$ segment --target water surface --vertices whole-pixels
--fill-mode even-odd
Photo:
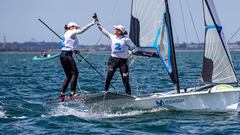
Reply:
[[[31,61],[31,58],[36,54],[0,54],[0,134],[81,134],[240,134],[240,115],[236,112],[208,112],[186,111],[170,111],[157,108],[149,110],[138,110],[110,112],[93,112],[80,104],[68,103],[63,103],[52,105],[46,104],[46,99],[57,97],[60,93],[61,84],[64,78],[64,74],[58,58],[50,61],[41,62]],[[158,59],[144,58],[135,58],[131,57],[129,63],[134,62],[130,68],[130,80],[133,94],[144,94],[156,91],[166,91],[173,87],[167,73]],[[181,88],[190,87],[197,85],[201,85],[200,79],[201,71],[202,53],[198,52],[178,52],[177,55],[180,80],[181,84]],[[84,62],[78,62],[80,87],[86,92],[91,93],[102,91],[103,87],[103,81],[101,77]],[[102,54],[90,54],[87,58],[101,73],[105,74],[108,55]],[[240,75],[240,55],[237,51],[232,54],[238,76]],[[119,73],[116,72],[113,82],[119,91],[124,91]],[[82,54],[85,56],[88,54]]]

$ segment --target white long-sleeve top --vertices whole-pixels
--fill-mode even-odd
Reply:
[[[65,32],[64,37],[62,43],[62,49],[60,50],[69,51],[73,51],[76,47],[77,45],[78,47],[79,43],[76,35],[79,34],[81,34],[87,30],[92,26],[94,25],[94,22],[93,22],[89,24],[80,29],[68,30]]]
[[[111,46],[111,55],[112,57],[123,58],[127,58],[128,56],[128,51],[129,49],[132,50],[136,48],[135,44],[132,42],[130,38],[124,35],[120,36],[119,37],[113,34],[112,34],[102,27],[100,23],[97,23],[97,25],[100,30],[105,35],[110,39],[112,43]]]

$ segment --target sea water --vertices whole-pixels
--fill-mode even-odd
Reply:
[[[60,95],[61,85],[65,75],[58,58],[48,61],[30,61],[34,54],[0,53],[0,134],[97,134],[191,134],[240,134],[240,114],[236,111],[217,112],[193,111],[172,111],[156,108],[149,110],[122,110],[111,112],[107,111],[95,112],[81,104],[81,102],[71,103],[67,103],[47,104],[46,100],[50,98],[55,98]],[[134,95],[142,95],[154,92],[166,91],[173,88],[169,77],[159,59],[156,58],[130,57],[129,63],[131,63],[130,70],[130,83]],[[177,52],[177,62],[179,71],[180,83],[181,88],[192,87],[202,84],[200,80],[201,72],[202,52]],[[79,84],[83,92],[88,93],[95,93],[103,90],[104,80],[93,70],[84,61],[80,62],[76,61],[79,71]],[[104,75],[106,74],[107,62],[109,55],[108,53],[97,53],[93,54],[81,54],[89,57],[85,58]],[[117,87],[118,91],[124,91],[119,72],[117,71],[111,83]],[[238,76],[240,76],[240,54],[234,51],[232,54]]]

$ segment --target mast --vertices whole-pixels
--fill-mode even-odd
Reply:
[[[171,48],[172,59],[173,65],[173,73],[175,77],[176,85],[177,94],[178,93],[180,93],[180,89],[179,80],[177,67],[176,58],[175,51],[174,42],[172,30],[171,18],[169,9],[168,0],[165,0],[165,2],[166,12],[164,17],[165,17],[167,23],[169,35],[170,44]]]

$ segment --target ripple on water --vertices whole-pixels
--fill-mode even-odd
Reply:
[[[164,133],[186,134],[197,134],[201,133],[206,134],[235,134],[239,133],[240,125],[240,115],[235,112],[201,112],[192,112],[168,111],[156,109],[150,110],[145,110],[109,111],[101,111],[97,112],[80,105],[64,104],[58,104],[50,107],[45,105],[46,99],[58,96],[60,92],[62,82],[64,78],[64,72],[61,66],[59,59],[43,62],[34,62],[30,60],[35,54],[6,54],[4,55],[0,54],[0,107],[0,134],[60,134],[118,134],[160,134]],[[159,59],[137,58],[130,70],[130,81],[133,93],[137,90],[144,94],[162,89],[163,91],[172,87],[171,81]],[[202,53],[177,53],[179,74],[180,78],[181,88],[191,87],[197,84],[201,84],[199,77],[200,77],[202,57]],[[91,93],[102,91],[104,83],[102,78],[97,75],[85,62],[77,63],[79,71],[79,80],[81,87]],[[106,74],[105,69],[108,56],[102,55],[94,54],[89,56],[88,59],[102,74]],[[121,78],[118,70],[114,76],[113,83],[118,80],[117,90],[124,91]],[[240,53],[233,53],[237,74],[240,77],[240,64],[239,64]],[[70,90],[68,88],[68,95]]]

